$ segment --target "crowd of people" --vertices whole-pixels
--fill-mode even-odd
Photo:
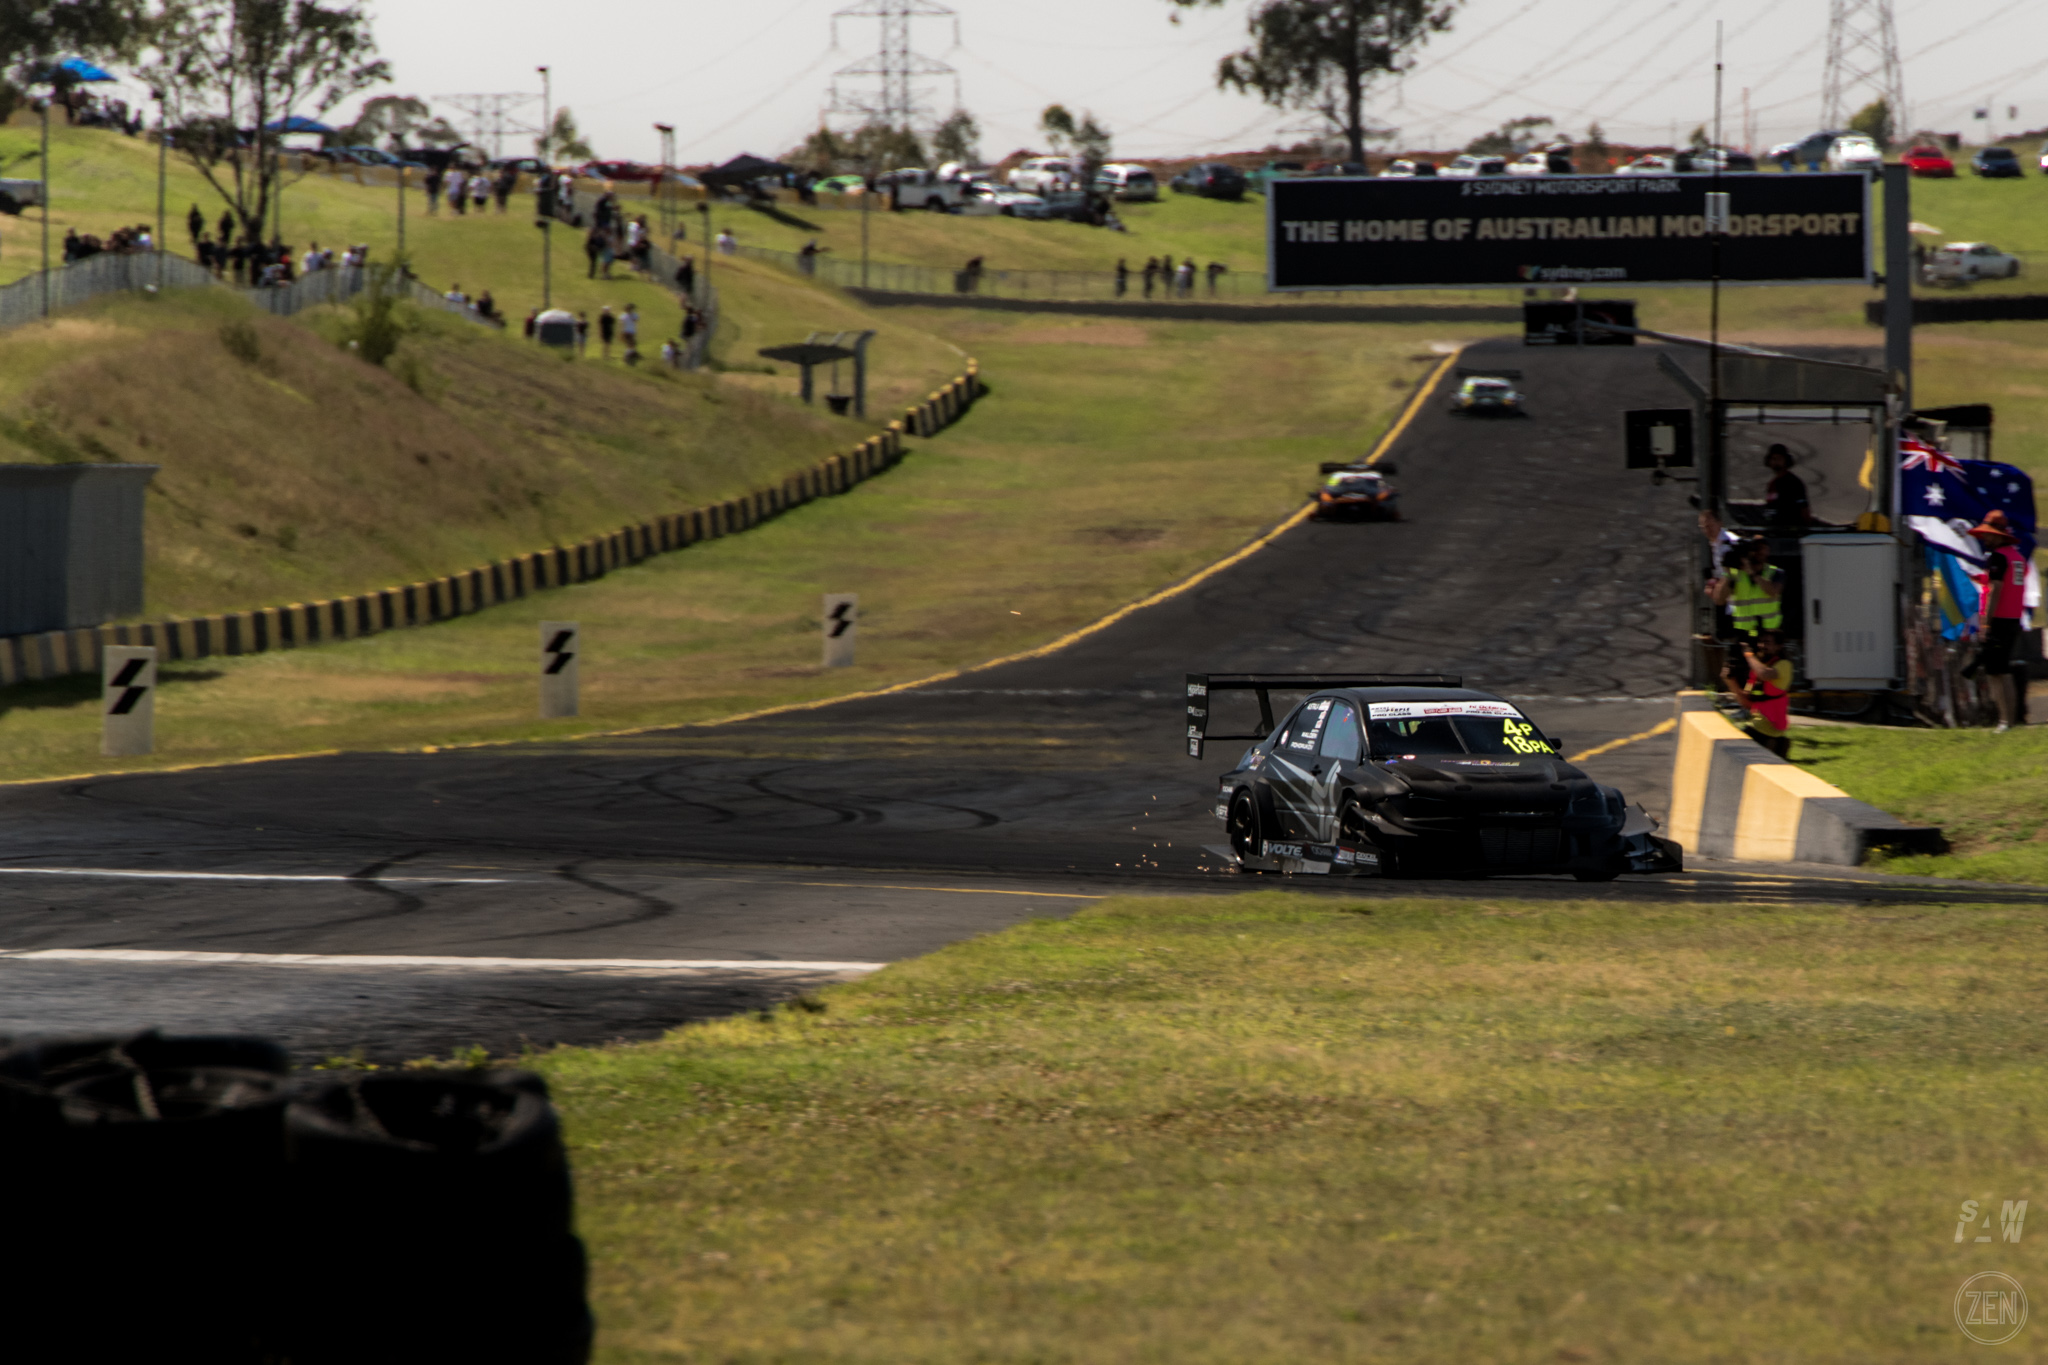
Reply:
[[[459,165],[429,167],[423,183],[428,215],[436,214],[443,198],[453,214],[466,215],[472,207],[481,214],[494,202],[499,213],[507,213],[510,199],[518,184],[519,170],[516,165],[507,165],[493,173],[487,168],[470,169]]]
[[[1156,258],[1148,258],[1141,272],[1143,298],[1153,298],[1156,288],[1167,297],[1193,297],[1198,276],[1206,274],[1209,295],[1214,296],[1218,291],[1218,281],[1229,269],[1221,263],[1212,261],[1203,269],[1191,258],[1185,258],[1177,267],[1170,256]],[[1115,269],[1115,293],[1119,298],[1128,294],[1130,270],[1126,262],[1120,258]]]

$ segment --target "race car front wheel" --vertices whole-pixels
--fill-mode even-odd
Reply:
[[[1379,875],[1383,878],[1397,877],[1401,874],[1395,855],[1379,847],[1375,839],[1372,825],[1365,809],[1355,798],[1346,798],[1339,812],[1337,828],[1339,844],[1372,849],[1378,854]]]
[[[1260,857],[1258,818],[1256,803],[1250,791],[1240,791],[1233,799],[1228,811],[1227,830],[1230,844],[1241,863]]]

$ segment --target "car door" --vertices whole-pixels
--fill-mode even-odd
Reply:
[[[1320,836],[1319,791],[1325,766],[1319,750],[1333,698],[1314,698],[1303,704],[1284,726],[1262,769],[1275,825],[1282,837],[1294,840],[1315,840]]]
[[[1361,720],[1355,707],[1348,701],[1334,700],[1324,721],[1318,749],[1320,773],[1311,768],[1311,774],[1318,779],[1310,796],[1314,832],[1306,836],[1320,843],[1334,843],[1337,836],[1339,793],[1344,789],[1344,780],[1362,763],[1364,738]]]

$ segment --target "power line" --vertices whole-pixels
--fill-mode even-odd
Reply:
[[[1891,0],[1831,0],[1825,69],[1823,81],[1822,122],[1827,127],[1841,127],[1850,113],[1849,102],[1856,92],[1872,93],[1884,100],[1896,125],[1907,126],[1902,69],[1899,57]]]
[[[941,17],[955,19],[955,48],[958,44],[957,12],[933,0],[859,0],[854,4],[833,14],[835,49],[837,21],[842,18],[872,18],[879,22],[880,39],[877,51],[836,71],[826,112],[856,116],[895,129],[908,129],[931,113],[920,78],[958,75],[954,67],[916,52],[911,44],[914,19]],[[839,88],[839,79],[846,77],[875,79],[878,91],[872,96],[849,95]]]
[[[465,129],[471,142],[480,147],[489,144],[493,160],[504,157],[503,143],[506,133],[540,136],[543,130],[536,125],[513,116],[517,111],[541,100],[539,93],[505,92],[497,93],[445,95],[435,97],[468,117]]]

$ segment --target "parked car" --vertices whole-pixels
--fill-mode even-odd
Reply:
[[[866,181],[863,176],[856,174],[844,174],[824,178],[814,183],[812,187],[814,191],[830,193],[841,193],[864,192],[866,188]]]
[[[1246,177],[1237,168],[1226,163],[1210,162],[1196,164],[1185,169],[1170,182],[1176,193],[1194,194],[1204,197],[1234,201],[1242,198],[1246,190]]]
[[[628,161],[598,161],[594,160],[577,167],[574,173],[577,177],[614,181],[641,182],[657,182],[661,177],[661,168]]]
[[[1022,219],[1058,219],[1085,223],[1093,220],[1095,195],[1077,190],[1050,190],[1041,195],[1025,196],[1028,201],[1010,205],[1010,216]]]
[[[1391,162],[1382,175],[1389,178],[1431,177],[1439,174],[1438,168],[1433,162],[1423,159],[1400,158]]]
[[[1838,138],[1830,147],[1825,164],[1830,171],[1873,171],[1881,168],[1884,163],[1883,153],[1872,138],[1858,133]]]
[[[1671,156],[1658,154],[1649,154],[1616,168],[1614,175],[1663,175],[1678,174],[1678,169],[1675,159]]]
[[[1982,178],[2020,178],[2023,174],[2023,169],[2016,155],[2010,148],[2001,146],[1989,146],[1979,149],[1973,156],[1970,163],[1974,174]]]
[[[1041,196],[1018,190],[1008,186],[1000,186],[984,182],[974,182],[966,185],[961,201],[952,211],[967,216],[1017,216],[1018,208],[1043,205],[1044,201]]]
[[[1133,202],[1150,202],[1159,199],[1158,181],[1149,167],[1133,164],[1113,163],[1102,166],[1096,177],[1094,187],[1097,191],[1115,199]]]
[[[1441,174],[1450,177],[1470,177],[1506,175],[1508,171],[1506,159],[1497,156],[1462,154],[1442,168]]]
[[[1806,165],[1809,169],[1818,169],[1824,162],[1838,138],[1854,134],[1852,129],[1821,130],[1789,146],[1793,160],[1797,163]],[[1774,149],[1773,156],[1778,155],[1778,150]]]
[[[905,168],[890,172],[887,178],[891,209],[898,211],[921,209],[936,212],[952,212],[963,206],[967,198],[968,183],[955,176],[946,174],[943,169]]]
[[[1954,163],[1938,146],[1920,145],[1909,149],[1902,158],[1902,162],[1913,176],[1929,178],[1952,178],[1955,173]]]
[[[356,164],[367,166],[405,167],[415,169],[427,169],[427,161],[404,157],[370,146],[352,146],[336,150],[350,156]]]
[[[486,163],[488,169],[495,171],[511,168],[522,174],[542,174],[548,171],[547,165],[536,157],[527,156],[495,159]]]
[[[1267,185],[1273,180],[1303,175],[1306,165],[1300,161],[1288,160],[1274,160],[1247,175],[1247,188],[1256,193],[1265,194]]]
[[[1744,173],[1757,171],[1757,159],[1749,153],[1724,148],[1709,147],[1677,154],[1673,161],[1680,173]]]
[[[1924,272],[1929,282],[1966,283],[1981,279],[2017,277],[2020,272],[2021,261],[1987,242],[1956,242],[1929,253]]]
[[[2044,174],[2048,174],[2048,142],[2044,142],[2039,151],[2039,166]]]
[[[1027,159],[1009,173],[1007,179],[1009,187],[1028,192],[1042,194],[1050,190],[1070,188],[1079,171],[1075,162],[1067,157],[1045,156]]]
[[[1575,173],[1576,167],[1568,150],[1554,148],[1527,152],[1507,165],[1507,174],[1523,176],[1563,175]]]

